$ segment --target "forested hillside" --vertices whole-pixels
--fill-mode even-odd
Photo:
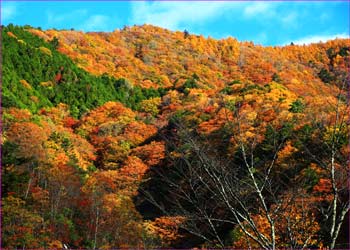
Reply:
[[[149,25],[129,27],[109,33],[59,30],[46,30],[10,25],[2,28],[2,194],[2,248],[81,248],[96,249],[125,248],[170,248],[215,247],[276,249],[281,248],[349,248],[349,126],[350,39],[340,39],[304,46],[265,47],[248,42],[240,42],[233,38],[217,40],[184,32],[173,32]]]

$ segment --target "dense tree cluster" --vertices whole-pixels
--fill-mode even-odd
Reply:
[[[158,90],[150,89],[143,89],[137,86],[134,86],[125,79],[116,79],[105,74],[100,76],[94,76],[77,67],[68,57],[55,50],[58,45],[56,36],[48,43],[20,27],[10,25],[2,29],[3,47],[3,63],[2,107],[12,107],[25,108],[33,112],[37,112],[42,107],[54,106],[60,103],[68,104],[71,112],[74,117],[80,116],[93,108],[100,106],[108,101],[119,101],[123,103],[127,106],[135,109],[139,108],[139,103],[144,100],[153,97],[158,97],[162,94],[162,89]]]
[[[46,30],[10,25],[2,28],[3,73],[2,86],[2,248],[86,248],[91,249],[181,247],[275,248],[345,248],[349,246],[346,234],[349,212],[349,101],[346,97],[349,90],[350,42],[345,39],[305,46],[263,47],[231,38],[220,40],[193,35],[188,32],[173,32],[149,25],[129,27],[109,33],[87,33],[71,30]]]

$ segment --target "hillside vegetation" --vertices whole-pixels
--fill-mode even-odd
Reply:
[[[75,248],[104,249],[130,247],[139,248],[179,247],[285,248],[345,248],[349,246],[347,236],[349,204],[348,169],[349,153],[349,96],[350,39],[340,39],[304,46],[265,47],[248,42],[240,42],[233,38],[219,40],[192,35],[187,32],[174,32],[148,25],[129,27],[109,33],[38,29],[11,25],[2,28],[3,77],[2,82],[2,247],[6,249],[21,248]]]

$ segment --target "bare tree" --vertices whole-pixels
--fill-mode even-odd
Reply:
[[[228,124],[229,127],[233,126],[236,131],[237,152],[233,158],[224,158],[214,149],[210,147],[210,143],[177,123],[177,133],[182,140],[180,144],[168,139],[168,143],[179,152],[172,160],[172,167],[158,171],[160,178],[169,187],[167,197],[166,204],[159,202],[153,193],[147,191],[147,189],[141,190],[146,198],[166,215],[180,215],[185,217],[186,221],[182,226],[185,230],[207,242],[213,242],[222,247],[226,246],[223,232],[223,228],[239,228],[244,235],[264,249],[277,249],[277,243],[276,235],[280,232],[276,228],[277,220],[280,224],[282,214],[289,209],[290,205],[297,200],[297,192],[287,197],[281,195],[286,189],[288,184],[275,179],[274,170],[278,153],[285,144],[289,133],[281,133],[271,138],[269,154],[262,158],[258,158],[258,138],[254,137],[247,141],[243,136],[244,132],[241,124],[242,120],[237,113],[237,122]],[[306,235],[303,246],[296,242],[294,235],[302,233],[294,231],[299,230],[290,219],[290,224],[285,227],[289,234],[287,238],[290,246],[302,248],[308,247],[310,236]],[[267,232],[258,225],[254,216],[259,213],[269,224]],[[310,216],[306,212],[304,216]]]
[[[342,226],[346,216],[350,209],[350,186],[349,182],[350,178],[350,155],[345,155],[342,151],[346,147],[350,148],[350,135],[349,130],[350,122],[350,118],[349,114],[350,110],[349,101],[350,81],[349,76],[344,76],[338,85],[340,89],[337,96],[337,100],[335,105],[327,104],[333,108],[331,114],[335,116],[319,123],[318,117],[313,118],[318,122],[318,132],[320,140],[317,142],[321,147],[322,154],[319,147],[314,150],[306,145],[304,149],[311,158],[325,171],[327,179],[331,182],[331,199],[321,204],[319,208],[322,217],[329,248],[334,250]],[[348,98],[346,104],[342,98],[347,90]],[[327,138],[323,140],[324,134],[327,134]]]

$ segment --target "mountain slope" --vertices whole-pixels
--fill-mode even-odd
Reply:
[[[171,247],[187,248],[198,247],[315,248],[321,246],[347,246],[344,228],[349,208],[347,181],[347,163],[349,152],[349,104],[346,99],[348,90],[350,41],[345,39],[305,46],[263,47],[231,38],[219,40],[191,35],[185,32],[173,32],[149,25],[129,27],[109,33],[86,33],[75,31],[42,30],[10,25],[2,28],[3,64],[2,101],[3,131],[2,138],[3,248],[62,248],[64,244],[74,248],[148,248]]]

